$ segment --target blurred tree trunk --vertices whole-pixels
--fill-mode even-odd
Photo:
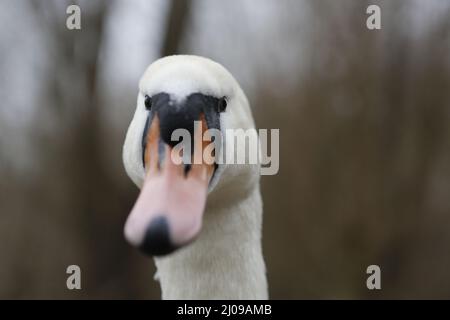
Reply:
[[[186,27],[190,17],[191,0],[171,0],[171,6],[169,10],[168,18],[166,26],[166,32],[161,50],[161,56],[173,55],[174,54],[179,54],[180,46],[182,40],[185,33]]]
[[[55,124],[53,129],[41,128],[35,138],[39,153],[34,156],[43,158],[43,164],[40,177],[32,187],[35,197],[28,197],[35,200],[35,213],[24,221],[24,228],[29,230],[29,234],[17,242],[32,239],[39,246],[32,249],[39,255],[39,262],[22,260],[23,264],[34,264],[37,271],[34,278],[21,286],[25,291],[17,291],[18,297],[53,298],[82,297],[108,297],[127,298],[135,295],[132,291],[135,273],[129,259],[130,251],[122,235],[123,223],[135,197],[132,193],[123,194],[104,168],[105,160],[102,151],[106,148],[105,143],[114,143],[101,135],[102,109],[98,97],[97,83],[99,54],[103,36],[103,27],[108,14],[107,2],[98,0],[87,10],[88,2],[82,11],[82,30],[68,30],[65,25],[66,14],[59,7],[40,2],[33,2],[38,19],[45,24],[51,46],[48,51],[54,58],[45,86],[47,94],[43,103],[41,123],[46,123],[49,116]],[[71,264],[80,265],[82,272],[82,291],[69,291],[66,287],[66,267]],[[43,227],[30,228],[46,223]]]

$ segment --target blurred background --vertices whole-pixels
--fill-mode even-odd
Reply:
[[[153,280],[155,264],[125,243],[122,227],[139,191],[125,174],[121,158],[122,143],[135,108],[138,80],[147,66],[158,57],[175,53],[201,54],[221,63],[237,78],[250,100],[258,128],[280,128],[280,174],[261,178],[265,208],[263,243],[272,299],[338,298],[450,298],[450,5],[450,1],[274,0],[110,1],[0,0],[0,298],[16,299],[35,298],[89,299],[108,298],[159,299],[159,284]],[[66,289],[66,268],[75,263],[82,269],[82,291]],[[366,268],[373,263],[382,267],[382,290],[368,291]],[[382,29],[374,32],[366,28],[366,8],[371,4],[380,5]],[[71,4],[81,5],[81,30],[66,29],[66,7]]]

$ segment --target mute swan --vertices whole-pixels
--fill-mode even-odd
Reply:
[[[262,202],[259,187],[259,165],[218,164],[214,166],[203,164],[180,168],[167,159],[167,151],[173,146],[169,138],[175,128],[184,128],[192,132],[192,120],[201,120],[210,128],[223,129],[254,128],[254,122],[246,96],[232,75],[221,65],[206,58],[186,55],[178,55],[161,58],[150,65],[140,80],[136,111],[127,132],[123,149],[123,162],[130,179],[142,190],[126,222],[124,230],[125,236],[130,243],[155,258],[157,270],[155,278],[160,281],[163,299],[267,299],[268,293],[265,267],[261,246]],[[227,147],[229,141],[223,141]]]

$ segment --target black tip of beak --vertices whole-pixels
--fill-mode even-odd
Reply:
[[[166,255],[172,252],[177,249],[170,241],[169,232],[169,227],[167,219],[163,215],[154,219],[150,224],[147,229],[142,243],[138,249],[147,255],[154,256],[159,256]]]

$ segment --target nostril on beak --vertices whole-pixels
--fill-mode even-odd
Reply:
[[[192,165],[191,167],[191,164],[185,164],[184,167],[184,172],[185,176],[188,174],[191,169]]]
[[[160,216],[153,219],[147,229],[142,243],[139,248],[142,252],[148,255],[153,256],[160,256],[168,254],[174,251],[177,248],[171,243],[169,233],[169,225],[166,217]]]

